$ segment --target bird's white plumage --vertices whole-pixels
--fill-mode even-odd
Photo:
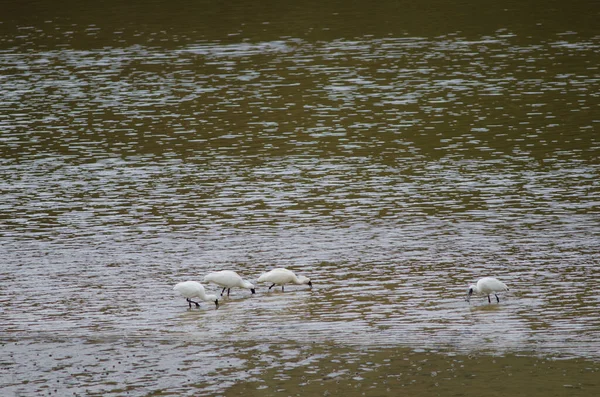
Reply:
[[[227,270],[222,271],[214,272],[207,274],[204,278],[204,282],[209,283],[213,283],[225,288],[229,289],[235,287],[250,289],[253,295],[255,292],[255,286],[251,283],[245,280],[237,273],[233,271]]]
[[[173,290],[177,292],[181,295],[186,298],[191,308],[191,303],[195,303],[197,307],[199,305],[195,302],[190,300],[193,298],[198,298],[204,301],[213,301],[218,307],[218,296],[211,294],[207,295],[205,291],[204,286],[198,282],[194,281],[186,281],[178,283],[174,286]]]
[[[303,284],[307,284],[312,287],[312,284],[310,279],[304,276],[298,276],[293,272],[287,269],[283,268],[277,268],[263,274],[258,278],[257,282],[264,282],[273,283],[269,289],[274,285],[281,285],[283,291],[283,286],[287,284],[295,284],[299,285]]]
[[[508,287],[504,283],[497,279],[492,277],[485,277],[478,280],[476,284],[471,284],[468,289],[468,295],[467,300],[469,300],[472,294],[479,295],[487,295],[490,302],[491,302],[489,295],[493,293],[494,295],[498,292],[508,291]],[[497,294],[495,298],[499,301]]]

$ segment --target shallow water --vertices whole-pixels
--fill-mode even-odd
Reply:
[[[414,9],[403,17],[389,14],[394,2],[382,2],[382,13],[351,12],[334,1],[328,17],[291,7],[254,9],[236,3],[225,13],[217,6],[172,4],[173,23],[156,3],[107,15],[105,10],[48,9],[42,0],[34,14],[15,7],[0,30],[0,226],[0,335],[1,341],[0,390],[13,395],[51,394],[114,395],[208,395],[254,389],[258,393],[326,393],[382,393],[381,372],[408,374],[396,387],[417,383],[412,393],[443,393],[418,382],[422,374],[401,369],[404,360],[428,360],[441,369],[460,361],[485,384],[506,384],[506,374],[481,369],[479,363],[526,367],[538,379],[527,395],[541,395],[546,384],[561,392],[590,393],[600,357],[599,275],[600,219],[598,112],[600,42],[593,11],[573,15],[552,3],[529,20],[494,17],[492,8],[459,29],[462,7],[430,15]],[[175,283],[221,269],[234,269],[254,283],[262,272],[283,265],[312,278],[315,287],[289,286],[284,293],[260,284],[255,295],[236,289],[217,309],[207,303],[191,310],[171,289]],[[485,275],[495,275],[511,287],[498,304],[481,297],[465,303],[466,285]],[[375,375],[362,382],[347,374],[376,362]],[[444,20],[450,11],[458,18],[442,26],[416,26],[414,16],[430,21]],[[321,380],[328,370],[340,374],[344,390]],[[463,392],[464,384],[445,382],[451,392]],[[216,23],[226,13],[228,23]]]

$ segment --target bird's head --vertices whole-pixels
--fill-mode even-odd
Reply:
[[[470,299],[472,295],[475,291],[476,290],[476,286],[474,285],[469,285],[467,292],[467,294],[466,301],[470,301]]]
[[[243,287],[251,290],[254,295],[255,292],[255,286],[251,283],[247,281],[244,280],[242,284],[243,284]]]
[[[209,294],[211,295],[207,295],[204,300],[208,302],[209,301],[213,301],[215,304],[217,309],[219,305],[218,298],[218,296],[213,294]]]

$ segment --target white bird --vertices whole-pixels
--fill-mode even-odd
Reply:
[[[478,280],[476,284],[471,284],[468,289],[468,294],[466,300],[469,301],[472,294],[481,295],[487,295],[489,304],[491,303],[490,294],[493,293],[499,304],[499,299],[496,292],[501,292],[509,290],[507,286],[502,282],[495,278],[491,277],[485,277]]]
[[[237,287],[249,289],[253,295],[255,293],[255,289],[254,285],[249,282],[245,280],[234,271],[226,270],[214,272],[207,274],[204,278],[204,282],[207,283],[211,282],[223,287],[221,294],[222,297],[224,292],[227,288],[227,296],[229,296],[231,287]]]
[[[299,285],[303,284],[307,284],[312,288],[312,284],[310,279],[304,276],[298,276],[293,272],[287,269],[283,268],[277,268],[263,274],[258,278],[257,282],[268,282],[273,284],[269,287],[269,291],[275,285],[282,285],[282,291],[284,291],[284,284],[295,284]]]
[[[212,294],[206,295],[203,285],[198,282],[194,281],[186,281],[178,283],[174,286],[173,290],[178,292],[181,295],[186,298],[190,309],[193,302],[199,308],[199,303],[191,300],[191,298],[197,297],[205,301],[213,301],[218,309],[218,297]]]

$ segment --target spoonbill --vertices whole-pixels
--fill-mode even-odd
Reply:
[[[194,281],[187,281],[178,283],[174,286],[173,290],[177,292],[181,295],[186,298],[190,309],[193,302],[199,308],[199,303],[190,299],[196,297],[206,301],[210,301],[214,302],[217,309],[219,305],[218,302],[218,297],[212,294],[206,295],[203,285],[198,282]]]
[[[468,289],[467,299],[465,300],[470,301],[471,295],[475,294],[478,295],[487,295],[489,304],[491,303],[490,294],[494,294],[499,304],[499,296],[495,293],[499,292],[508,291],[508,287],[502,282],[495,278],[491,277],[485,277],[478,280],[476,284],[471,284]]]
[[[293,272],[287,269],[283,268],[277,268],[263,274],[258,278],[257,282],[267,282],[273,284],[269,287],[269,291],[275,285],[282,285],[282,291],[284,291],[285,284],[296,284],[298,285],[307,284],[312,288],[312,284],[310,279],[304,276],[298,276]]]
[[[222,271],[214,272],[207,274],[204,278],[204,283],[209,283],[211,282],[220,286],[224,288],[221,293],[221,297],[227,288],[227,296],[229,296],[231,287],[237,287],[249,289],[253,295],[255,293],[255,289],[254,285],[249,282],[245,280],[240,276],[236,272],[228,270],[224,270]]]

